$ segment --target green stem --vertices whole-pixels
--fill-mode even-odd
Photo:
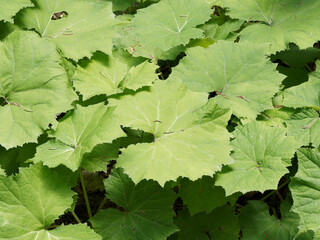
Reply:
[[[82,187],[83,192],[86,205],[88,213],[89,218],[93,217],[92,216],[92,214],[89,201],[85,185],[82,173],[82,170],[80,170],[80,180]]]
[[[103,200],[101,202],[97,210],[98,213],[101,209],[102,209],[105,204],[107,200],[107,199],[106,195]]]
[[[313,71],[309,66],[308,64],[305,64],[305,68],[310,72],[314,72]]]
[[[279,190],[289,183],[289,181],[287,180],[277,188],[277,190],[272,191],[261,199],[263,201],[267,199],[269,197],[275,193],[275,191],[278,191]]]
[[[69,211],[71,212],[76,221],[80,224],[81,224],[81,221],[80,220],[73,210]]]

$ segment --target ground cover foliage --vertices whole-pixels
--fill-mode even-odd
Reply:
[[[233,240],[320,240],[320,92],[320,2],[308,0],[57,0],[0,0],[0,239],[39,240],[53,239],[172,240],[204,239]]]

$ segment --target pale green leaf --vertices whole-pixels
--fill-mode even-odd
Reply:
[[[138,10],[138,12],[132,22],[134,34],[142,46],[148,48],[159,48],[165,51],[182,44],[183,45],[187,44],[190,39],[199,38],[203,36],[202,30],[196,28],[196,26],[201,24],[209,20],[211,11],[210,6],[205,1],[193,0],[163,0],[158,3],[152,5],[147,8]]]
[[[62,164],[74,171],[78,169],[81,164],[82,158],[84,154],[90,152],[97,144],[106,143],[110,143],[117,138],[125,135],[117,123],[113,116],[114,108],[105,106],[106,105],[100,104],[93,105],[86,107],[82,107],[79,105],[65,118],[58,124],[56,131],[50,134],[50,137],[56,138],[37,147],[37,152],[35,156],[32,160],[35,162],[41,162],[50,167],[55,167]]]
[[[52,170],[39,164],[30,167],[20,169],[20,173],[15,176],[11,177],[0,176],[0,227],[0,239],[36,239],[27,237],[29,234],[36,236],[39,232],[52,224],[56,218],[62,214],[73,202],[72,197],[76,194],[70,189],[76,184],[70,178],[70,172]]]
[[[316,147],[320,145],[320,122],[319,113],[313,109],[308,108],[304,108],[302,109],[297,109],[292,115],[289,120],[285,121],[288,129],[288,135],[290,136],[294,136],[296,140],[300,142],[302,146],[303,145],[304,145],[308,146],[311,142],[312,146]]]
[[[293,206],[293,211],[299,214],[301,220],[300,225],[300,229],[308,229],[315,230],[319,228],[320,224],[320,218],[319,220],[320,212],[320,154],[318,150],[306,149],[299,149],[297,152],[299,166],[298,171],[289,186],[290,190],[291,190],[294,203]]]
[[[227,196],[237,191],[244,193],[251,191],[258,191],[263,192],[270,189],[276,189],[279,181],[282,176],[288,172],[286,167],[291,165],[290,159],[293,157],[295,150],[300,145],[291,137],[286,137],[286,130],[282,128],[270,127],[266,126],[262,123],[254,121],[244,126],[237,127],[233,134],[235,137],[231,144],[233,147],[233,152],[231,156],[236,162],[222,169],[222,172],[217,175],[216,180],[216,185],[219,185],[225,188]]]
[[[163,186],[166,181],[173,180],[180,176],[184,176],[194,180],[205,175],[211,175],[216,171],[221,169],[222,164],[227,164],[231,162],[229,156],[230,148],[228,144],[230,136],[225,128],[227,122],[230,118],[230,111],[219,108],[212,100],[205,107],[201,108],[207,101],[207,94],[203,93],[195,93],[188,90],[183,84],[178,81],[156,81],[153,87],[148,91],[142,91],[137,93],[133,96],[126,96],[120,97],[120,100],[110,99],[110,103],[117,106],[115,114],[120,124],[124,126],[142,130],[154,134],[154,142],[150,143],[143,143],[129,146],[127,149],[123,149],[122,153],[117,161],[117,166],[125,169],[125,171],[136,183],[143,179],[153,179],[157,181]]]
[[[11,1],[4,0],[0,0],[0,7],[1,5],[0,12],[0,21],[2,20],[12,22],[12,18],[20,9],[33,6],[32,2],[29,0],[9,0]]]
[[[56,114],[63,112],[71,108],[71,102],[75,100],[76,96],[68,82],[68,79],[64,68],[59,65],[60,60],[53,44],[47,42],[32,32],[24,32],[16,31],[8,36],[0,46],[0,114],[1,118],[0,133],[0,144],[8,149],[16,146],[20,146],[28,142],[36,142],[38,136],[47,128],[50,123],[55,121]]]
[[[59,226],[59,227],[49,231],[47,230],[33,231],[23,235],[16,238],[11,238],[9,239],[30,240],[54,240],[52,239],[59,240],[89,240],[87,239],[94,240],[102,240],[101,236],[96,233],[85,224],[80,224],[76,225],[70,225],[64,226],[66,225]]]
[[[194,91],[205,92],[210,92],[214,91],[218,94],[215,98],[216,103],[223,108],[230,108],[237,117],[247,118],[252,120],[256,118],[257,114],[272,107],[271,99],[278,90],[281,82],[285,77],[276,71],[276,65],[274,65],[265,57],[266,46],[246,43],[235,44],[232,42],[221,41],[212,45],[208,48],[195,47],[187,50],[187,56],[183,58],[178,66],[174,68],[171,78],[176,79],[180,79],[185,83],[187,87]]]
[[[285,240],[294,239],[294,238],[298,231],[299,221],[299,217],[297,213],[291,212],[286,212],[281,209],[281,220],[276,216],[270,216],[268,206],[266,203],[259,201],[249,201],[247,205],[240,209],[240,223],[242,227],[242,238],[240,239],[247,240],[268,239]]]
[[[222,0],[222,4],[229,10],[227,14],[234,18],[240,19],[246,21],[253,21],[254,23],[241,31],[240,41],[248,41],[256,43],[269,43],[270,45],[269,53],[273,53],[288,48],[289,43],[292,42],[296,43],[301,49],[312,46],[320,37],[320,29],[314,26],[318,24],[320,20],[319,10],[320,8],[320,1],[285,0],[281,1],[275,0]]]
[[[309,73],[309,78],[308,82],[303,83],[297,86],[292,87],[285,90],[283,93],[284,98],[283,103],[284,106],[292,107],[296,108],[303,107],[311,107],[319,111],[320,107],[320,71],[318,71],[310,74]],[[317,62],[317,66],[320,67],[320,62]]]
[[[209,239],[230,240],[237,240],[240,229],[237,216],[236,217],[234,208],[228,206],[225,206],[214,209],[210,214],[203,213],[199,213],[195,215],[191,216],[190,215],[186,208],[179,212],[179,217],[175,220],[175,224],[181,229],[176,235],[178,240],[205,240]]]
[[[156,66],[146,61],[135,67],[131,68],[117,58],[112,57],[101,53],[95,53],[93,59],[81,61],[72,80],[75,87],[83,96],[85,100],[96,95],[103,94],[110,95],[122,92],[125,88],[129,88],[135,90],[144,86],[150,86],[155,79],[157,79],[157,75],[155,74]]]
[[[19,26],[30,29],[35,29],[42,37],[54,42],[59,49],[61,49],[66,57],[78,60],[84,57],[90,57],[92,53],[98,50],[106,53],[111,54],[112,44],[112,40],[115,36],[115,27],[117,23],[112,12],[112,5],[110,2],[102,1],[67,0],[58,0],[54,1],[48,0],[33,0],[37,8],[26,8],[19,13],[15,19]]]
[[[239,196],[239,194],[235,194],[227,198],[223,188],[219,186],[214,186],[214,178],[207,176],[203,176],[202,178],[195,181],[191,181],[185,178],[180,182],[179,194],[183,201],[184,205],[187,205],[191,215],[193,215],[199,212],[203,212],[210,213],[214,208],[220,207],[224,205],[228,202],[233,205]]]
[[[100,234],[104,240],[110,239],[115,240],[140,239],[165,240],[171,234],[178,230],[174,224],[172,219],[174,215],[172,205],[176,196],[171,190],[163,189],[154,181],[143,181],[136,185],[132,181],[127,175],[123,174],[123,170],[119,169],[115,169],[108,178],[104,181],[108,198],[124,210],[111,209],[103,210],[96,215],[90,220],[96,232]]]

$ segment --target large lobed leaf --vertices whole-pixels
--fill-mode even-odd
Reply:
[[[0,46],[0,114],[1,118],[0,133],[0,144],[6,148],[10,148],[23,145],[28,142],[36,142],[38,136],[47,128],[49,123],[54,122],[57,113],[63,112],[71,108],[71,102],[75,100],[76,96],[68,82],[68,79],[64,68],[59,65],[60,60],[54,45],[40,38],[34,33],[16,31],[8,36]]]
[[[306,230],[310,229],[315,231],[319,231],[320,221],[319,215],[320,215],[320,173],[320,154],[319,149],[305,149],[301,148],[297,152],[299,166],[298,171],[289,186],[290,190],[291,190],[294,203],[293,206],[293,211],[299,214],[301,220],[300,224],[300,228]]]
[[[111,174],[108,179],[104,180],[108,198],[122,208],[122,212],[112,208],[101,211],[90,220],[96,232],[100,234],[104,240],[110,239],[115,240],[140,239],[150,239],[165,240],[171,234],[178,230],[173,223],[173,213],[172,205],[176,196],[171,190],[163,189],[154,181],[143,181],[136,185],[133,182],[126,174],[124,174],[122,169],[115,169]]]
[[[5,0],[0,0],[0,7],[1,5],[0,14],[0,21],[2,20],[12,22],[12,18],[20,9],[33,6],[32,2],[29,0],[13,0],[9,1]]]
[[[80,167],[84,154],[89,152],[98,144],[107,142],[110,143],[115,139],[119,137],[125,136],[124,132],[120,128],[113,116],[114,108],[108,107],[101,103],[87,107],[82,107],[79,105],[65,118],[59,123],[56,130],[49,135],[55,139],[50,140],[46,143],[37,147],[37,152],[35,156],[32,160],[35,162],[41,162],[50,167],[55,167],[62,164],[74,171]]]
[[[203,31],[195,27],[209,20],[211,11],[210,7],[204,0],[163,0],[158,3],[152,5],[147,8],[138,10],[138,12],[132,22],[133,30],[138,42],[145,48],[150,49],[159,48],[165,51],[182,44],[183,45],[187,44],[190,39],[199,38],[203,37]]]
[[[230,111],[219,108],[212,100],[206,106],[202,107],[207,101],[207,94],[203,93],[195,93],[188,90],[183,84],[178,81],[157,81],[149,91],[141,91],[132,96],[123,96],[118,100],[114,99],[110,99],[110,103],[117,106],[115,114],[120,124],[124,126],[142,130],[154,134],[154,142],[132,145],[122,151],[122,153],[117,161],[117,166],[124,168],[125,172],[137,183],[143,179],[153,179],[157,181],[163,186],[166,181],[173,180],[180,176],[184,176],[194,180],[205,175],[211,175],[216,171],[221,169],[222,164],[232,163],[229,157],[230,148],[229,143],[230,136],[225,127],[230,117]]]
[[[85,100],[93,96],[101,94],[111,95],[122,92],[126,88],[136,90],[144,86],[151,86],[153,81],[157,79],[157,74],[155,73],[157,66],[146,61],[136,66],[130,67],[126,64],[120,61],[120,59],[100,53],[96,53],[90,60],[85,60],[81,61],[75,72],[73,79],[74,86],[83,96]]]
[[[30,240],[39,239],[43,240],[55,238],[64,240],[79,239],[88,239],[99,240],[101,238],[86,226],[82,225],[72,226],[62,226],[51,231],[45,230],[48,227],[66,210],[70,207],[73,202],[72,197],[76,194],[70,189],[76,184],[72,175],[64,169],[58,169],[52,170],[40,164],[37,164],[25,169],[20,169],[20,173],[15,176],[11,177],[0,176],[0,231],[0,239],[13,239]]]
[[[264,202],[258,201],[249,201],[245,207],[240,210],[240,222],[242,226],[242,239],[245,240],[268,239],[285,240],[294,239],[294,238],[298,231],[299,221],[299,216],[295,212],[289,211],[291,206],[290,202],[287,200],[280,205],[281,214],[281,219],[279,219],[279,216],[270,216],[268,206]]]
[[[320,17],[319,13],[320,1],[297,0],[285,0],[281,1],[275,0],[222,0],[222,4],[229,10],[227,14],[233,18],[237,18],[246,21],[253,21],[254,23],[245,28],[241,33],[240,41],[248,41],[256,43],[270,43],[269,53],[274,53],[280,50],[287,49],[290,42],[294,42],[302,49],[312,46],[314,42],[318,41],[320,37],[320,30],[319,25]]]
[[[216,103],[223,108],[230,108],[237,117],[246,118],[253,120],[261,112],[272,107],[271,99],[279,89],[280,84],[284,77],[276,71],[276,66],[269,62],[265,55],[267,47],[266,45],[258,45],[250,43],[243,43],[235,44],[231,42],[220,41],[206,49],[199,47],[188,49],[186,53],[188,55],[182,59],[177,67],[173,69],[171,78],[176,79],[181,79],[190,90],[201,92],[211,92],[215,91],[217,95],[215,98]]]
[[[238,191],[244,193],[251,191],[258,191],[263,192],[270,189],[276,189],[280,178],[288,171],[286,167],[291,165],[290,159],[292,158],[296,148],[300,145],[291,137],[286,137],[286,129],[266,126],[262,123],[254,121],[244,126],[237,127],[233,134],[235,138],[231,143],[233,147],[233,152],[231,156],[236,162],[222,169],[222,172],[217,175],[216,184],[225,188],[227,196]]]
[[[112,5],[110,2],[102,1],[67,0],[58,0],[54,1],[48,0],[34,0],[36,7],[23,9],[15,19],[17,24],[25,28],[34,29],[44,38],[55,43],[58,48],[61,49],[66,57],[78,60],[84,57],[91,57],[92,53],[98,50],[106,53],[111,54],[112,40],[115,36],[115,27],[117,23],[112,12]]]

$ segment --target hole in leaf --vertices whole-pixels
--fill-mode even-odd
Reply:
[[[58,20],[69,15],[68,14],[66,11],[60,11],[62,12],[57,12],[52,14],[51,20]]]

